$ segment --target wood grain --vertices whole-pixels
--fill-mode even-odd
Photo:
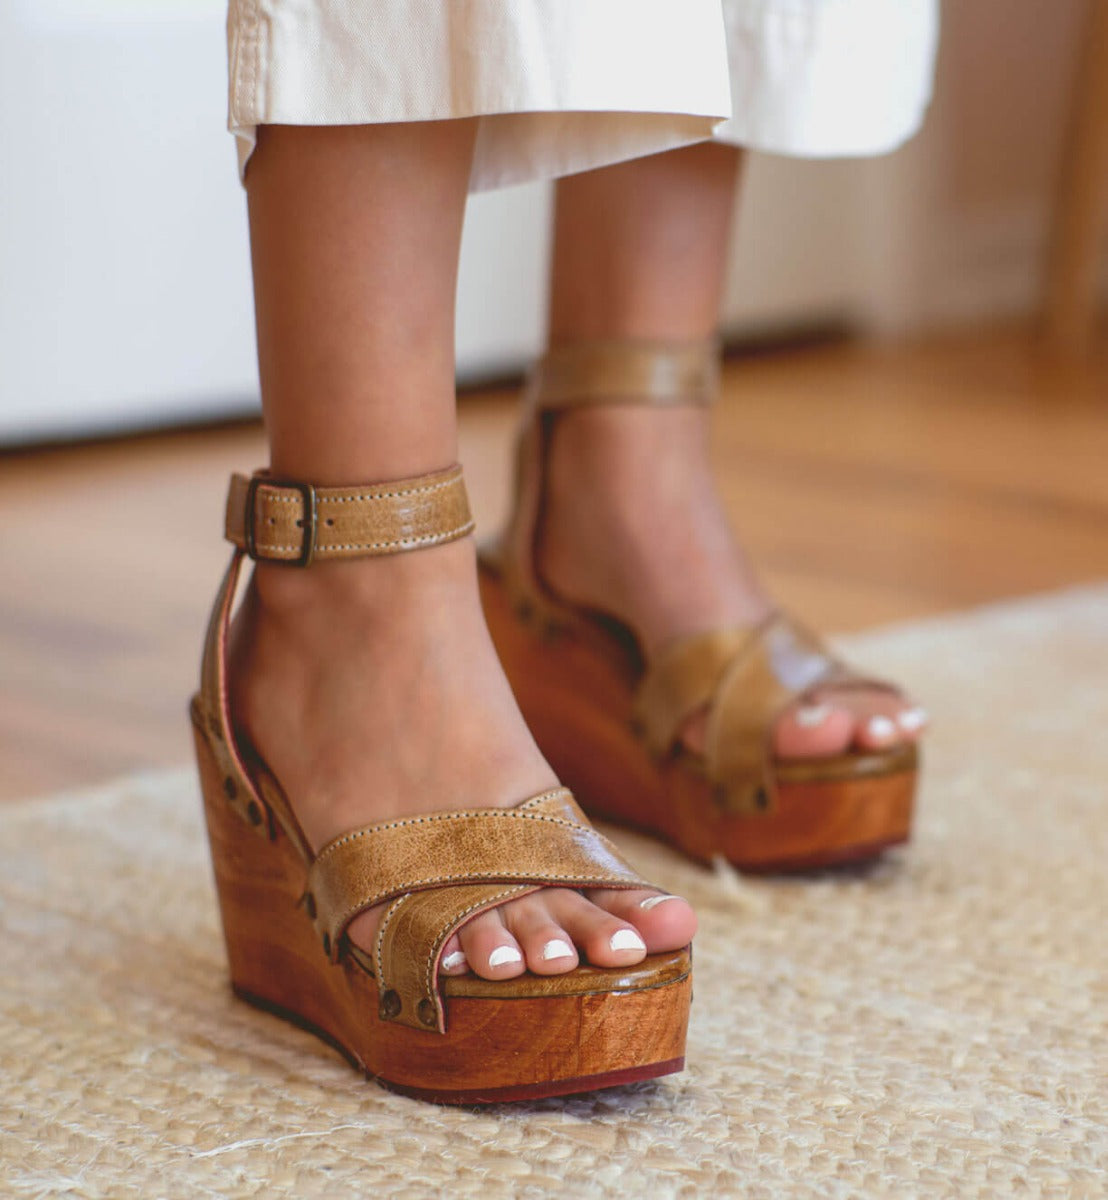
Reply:
[[[1103,578],[1108,569],[1108,345],[1073,367],[1040,358],[1028,330],[1005,330],[905,346],[834,345],[731,361],[716,424],[715,455],[729,509],[769,581],[786,604],[826,631],[844,631]],[[264,461],[261,428],[248,425],[0,455],[0,799],[37,795],[103,780],[133,769],[183,763],[189,758],[187,700],[195,686],[201,633],[226,554],[220,535],[226,477]],[[480,531],[493,529],[506,510],[513,399],[502,391],[467,395],[461,404],[462,450]]]

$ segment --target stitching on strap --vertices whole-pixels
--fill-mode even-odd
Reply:
[[[405,818],[384,824],[365,827],[341,836],[330,843],[319,852],[312,865],[316,866],[340,847],[353,841],[378,833],[410,826],[473,818],[508,818],[519,820],[546,822],[586,830],[599,838],[604,838],[592,826],[563,818],[521,811],[520,806],[512,809],[490,809],[470,810]],[[539,800],[547,797],[535,797]]]
[[[385,930],[398,910],[412,893],[405,893],[394,900],[383,915],[380,923],[375,941],[375,960],[377,964],[377,977],[380,985],[384,987],[384,978],[382,953]]]
[[[528,886],[516,884],[492,897],[471,904],[448,926],[445,932],[441,933],[435,944],[436,953],[428,958],[427,969],[424,981],[425,995],[434,996],[437,992],[435,977],[441,948],[472,912],[483,907],[490,909],[515,894],[520,888]]]
[[[634,880],[604,878],[593,875],[547,875],[514,880],[512,887],[527,886],[537,887],[579,885],[583,887],[610,888],[617,890],[630,890],[638,888],[651,888],[651,884],[635,875]],[[437,876],[413,881],[410,886],[414,890],[426,888],[430,889],[432,885],[459,886],[504,880],[504,872],[485,872],[481,873]],[[337,930],[343,930],[353,917],[380,902],[371,895],[368,900],[363,900],[347,908],[333,926]]]
[[[426,485],[416,488],[364,493],[357,492],[334,496],[318,496],[318,504],[341,504],[360,501],[371,501],[404,497],[416,495],[429,494],[458,484],[462,476],[460,472],[450,477],[433,484]]]
[[[449,477],[436,483],[414,488],[374,492],[352,492],[333,496],[317,495],[317,504],[322,505],[400,498],[416,495],[429,494],[460,483],[462,475],[458,470]],[[280,484],[263,481],[259,486],[263,489],[268,489],[263,498],[266,502],[279,503],[301,503],[300,495],[287,495],[277,494]]]
[[[399,546],[412,546],[425,544],[429,542],[445,540],[471,531],[476,525],[472,519],[459,526],[432,534],[372,543],[331,543],[317,542],[315,552],[373,549],[381,549]],[[257,548],[268,553],[293,552],[300,553],[300,545],[274,545],[266,543],[263,539],[256,541]]]
[[[422,544],[431,541],[446,539],[471,530],[476,524],[472,519],[454,528],[416,537],[402,538],[383,542],[367,543],[317,543],[316,552],[384,548],[395,546]]]

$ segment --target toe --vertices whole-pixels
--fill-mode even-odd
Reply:
[[[855,722],[853,744],[860,750],[880,750],[887,749],[914,739],[919,734],[919,728],[913,731],[906,730],[899,721],[901,714],[911,709],[912,705],[894,694],[874,691],[860,691],[843,695],[842,703],[850,706]]]
[[[525,971],[526,966],[522,949],[515,938],[505,925],[501,911],[494,909],[477,916],[462,927],[457,934],[461,950],[465,955],[470,970],[486,979],[504,979],[516,977]]]
[[[521,899],[506,907],[503,915],[505,924],[523,950],[527,968],[535,974],[544,975],[564,973],[577,967],[579,960],[571,935],[554,920],[547,899],[547,893],[541,892]]]
[[[777,755],[784,758],[827,757],[843,753],[850,745],[855,733],[855,717],[851,711],[832,697],[818,697],[802,700],[789,708],[780,718],[774,731],[774,748]]]
[[[446,975],[459,975],[467,973],[469,969],[465,953],[462,949],[459,936],[455,934],[449,938],[444,947],[440,958],[439,969],[440,973]]]
[[[905,700],[895,718],[900,729],[903,739],[910,742],[917,742],[929,726],[929,715],[923,707]]]
[[[559,926],[567,931],[579,954],[594,965],[610,967],[629,966],[640,962],[647,954],[646,943],[634,925],[627,921],[619,919],[593,903],[580,893],[559,889],[551,893],[549,901],[551,912]]]
[[[697,921],[694,911],[684,898],[654,891],[605,889],[588,891],[585,895],[589,901],[612,916],[635,928],[642,938],[649,953],[660,953],[679,949],[689,944],[696,933]]]

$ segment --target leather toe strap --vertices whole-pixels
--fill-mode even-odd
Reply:
[[[872,687],[895,692],[891,685],[859,675],[834,656],[820,639],[780,611],[753,628],[715,631],[676,642],[647,670],[636,699],[636,717],[653,752],[663,754],[677,751],[685,722],[697,711],[708,710],[704,765],[720,803],[733,812],[747,814],[770,811],[776,804],[776,779],[773,767],[772,735],[777,721],[788,706],[817,688]]]
[[[651,751],[657,755],[669,753],[678,744],[683,726],[691,716],[710,705],[729,667],[750,640],[750,629],[722,629],[678,640],[662,651],[651,663],[638,688],[634,703],[633,720]]]
[[[512,808],[437,813],[385,822],[340,836],[322,849],[310,866],[304,902],[329,957],[336,962],[343,953],[347,928],[356,915],[376,905],[389,903],[378,930],[373,963],[380,991],[382,1017],[418,1028],[445,1030],[443,1008],[436,984],[438,963],[444,943],[463,922],[484,909],[543,886],[640,888],[647,886],[607,839],[590,826],[567,789],[554,789]]]
[[[456,886],[429,891],[405,894],[388,907],[378,929],[374,955],[374,970],[378,981],[381,1018],[444,1032],[445,1014],[437,979],[442,950],[450,936],[466,921],[483,911],[536,890],[539,885],[497,883]]]

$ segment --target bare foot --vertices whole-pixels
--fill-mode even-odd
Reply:
[[[392,557],[317,564],[305,571],[259,564],[233,628],[230,664],[232,709],[238,730],[258,750],[290,798],[302,827],[315,850],[340,833],[395,816],[451,809],[510,806],[558,784],[521,717],[490,640],[479,603],[473,541],[468,540]],[[696,920],[687,902],[652,891],[576,891],[551,887],[513,901],[472,918],[444,947],[441,970],[452,975],[471,970],[488,979],[567,972],[581,961],[612,967],[634,965],[648,953],[678,949],[691,941]],[[369,949],[380,917],[379,907],[358,916],[348,931],[355,944]]]
[[[598,407],[566,413],[557,422],[550,454],[540,568],[551,589],[563,599],[610,613],[634,627],[648,656],[675,638],[722,626],[755,623],[774,607],[759,583],[746,553],[734,538],[713,480],[708,450],[708,413],[700,407],[653,408],[627,405]],[[782,715],[775,732],[775,751],[784,758],[833,756],[852,747],[876,749],[916,741],[927,723],[926,713],[909,700],[872,687],[815,693],[810,702],[795,704]],[[703,744],[703,720],[688,726],[684,739],[693,747]]]

